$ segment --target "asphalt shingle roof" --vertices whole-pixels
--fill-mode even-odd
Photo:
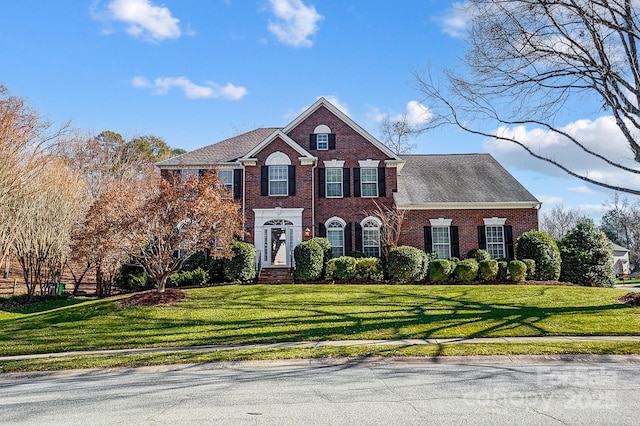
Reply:
[[[398,178],[398,191],[395,197],[397,205],[415,205],[435,203],[493,203],[526,202],[536,203],[540,202],[508,172],[489,154],[455,154],[451,155],[407,155],[402,157],[406,162]]]
[[[156,164],[160,167],[181,166],[193,166],[208,165],[234,161],[249,152],[279,128],[259,128],[224,140],[169,159]]]

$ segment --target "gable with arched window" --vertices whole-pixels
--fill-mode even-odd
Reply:
[[[288,196],[295,195],[296,191],[295,174],[295,166],[291,164],[290,158],[284,153],[278,151],[269,155],[265,162],[265,165],[261,167],[261,196]]]

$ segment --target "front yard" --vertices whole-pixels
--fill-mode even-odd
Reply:
[[[640,335],[640,308],[620,304],[614,299],[626,293],[622,290],[579,287],[488,285],[397,286],[387,285],[250,285],[246,286],[223,286],[186,290],[190,297],[175,305],[139,308],[120,308],[115,305],[117,298],[76,303],[65,306],[45,304],[22,310],[0,311],[0,355],[57,352],[61,351],[215,344],[235,344],[289,341],[324,340],[528,336],[578,335]]]

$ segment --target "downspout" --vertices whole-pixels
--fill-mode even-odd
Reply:
[[[312,172],[311,181],[312,185],[311,192],[311,199],[312,221],[312,231],[311,236],[315,238],[315,228],[316,230],[315,223],[315,179],[314,181],[315,173],[315,169],[317,168],[318,164],[318,160],[316,159],[312,167]]]

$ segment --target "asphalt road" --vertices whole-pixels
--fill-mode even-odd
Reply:
[[[258,424],[298,425],[305,424],[357,425],[368,424],[382,425],[425,424],[452,425],[478,424],[543,425],[565,424],[576,425],[639,424],[637,407],[640,402],[640,364],[637,359],[615,362],[502,361],[473,358],[462,361],[370,361],[328,362],[314,361],[264,362],[196,366],[192,365],[98,371],[78,371],[43,374],[0,374],[0,424],[58,425],[167,424]]]

